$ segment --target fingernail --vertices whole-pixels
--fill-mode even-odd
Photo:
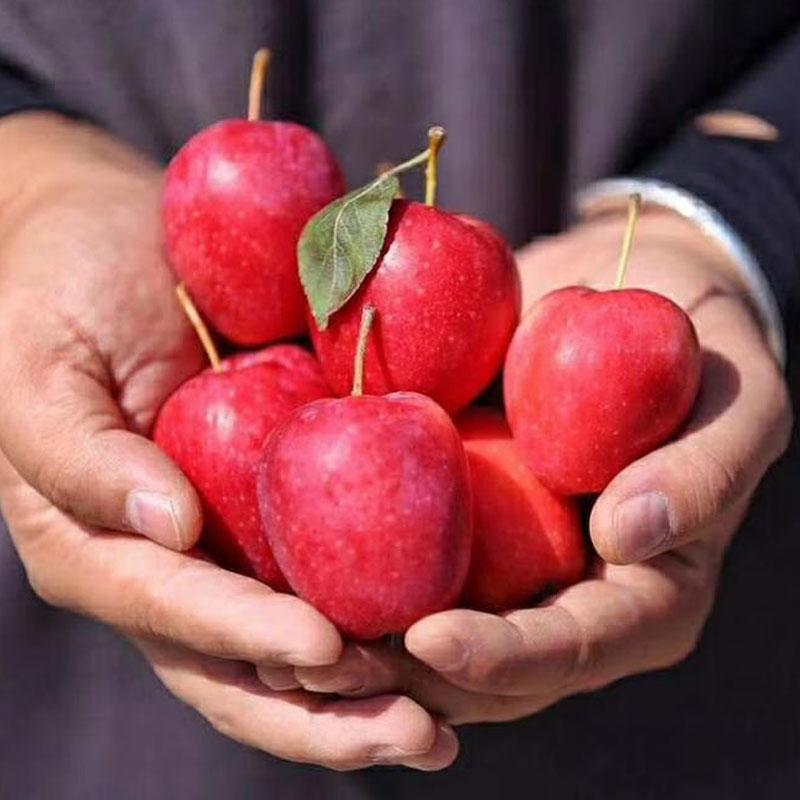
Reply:
[[[326,690],[328,693],[345,694],[356,694],[363,691],[365,688],[363,677],[355,673],[345,673],[330,681]]]
[[[133,530],[173,550],[180,550],[184,547],[181,531],[172,501],[168,496],[160,493],[146,490],[133,490],[128,493],[126,500],[126,514],[128,522]]]
[[[263,670],[258,671],[259,679],[270,689],[274,691],[286,691],[296,689],[300,687],[300,683],[296,680],[293,670],[289,668],[285,670],[281,669]]]
[[[284,661],[292,666],[303,667],[320,667],[332,665],[330,658],[321,658],[298,653],[285,653],[275,657],[278,661]]]
[[[674,532],[667,499],[661,492],[647,492],[628,499],[619,504],[614,511],[614,526],[617,542],[617,555],[626,562],[636,562],[644,560],[662,550]]]
[[[330,674],[326,669],[323,675],[300,674],[301,683],[305,689],[316,693],[337,694],[354,694],[363,691],[365,687],[363,677],[354,673],[342,673]]]
[[[458,754],[459,748],[458,738],[450,726],[440,723],[437,727],[437,736],[434,744],[430,751],[419,757],[409,759],[404,762],[406,766],[422,771],[430,772],[441,770],[453,763]]]
[[[370,754],[369,761],[373,763],[395,763],[404,759],[422,756],[424,754],[419,751],[410,751],[399,747],[395,745],[382,745],[374,748]]]
[[[471,651],[460,640],[449,637],[443,637],[427,642],[424,651],[420,649],[417,655],[430,666],[440,672],[454,672],[462,670],[468,663]]]

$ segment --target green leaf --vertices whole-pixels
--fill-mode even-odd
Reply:
[[[366,185],[336,200],[321,210],[308,221],[298,242],[299,276],[319,330],[326,330],[330,315],[345,305],[357,290],[374,266],[380,254],[386,236],[389,211],[392,201],[399,191],[399,180],[395,174],[384,174]]]

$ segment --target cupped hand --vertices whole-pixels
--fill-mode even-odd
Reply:
[[[46,113],[13,115],[0,123],[0,467],[0,503],[15,545],[34,590],[48,602],[106,622],[135,639],[165,685],[228,736],[284,757],[344,769],[376,763],[402,763],[422,769],[440,768],[456,757],[456,737],[411,699],[394,695],[359,701],[325,700],[300,692],[282,696],[264,690],[255,670],[334,663],[343,645],[333,625],[302,600],[274,592],[259,582],[219,569],[194,548],[202,527],[201,508],[194,490],[178,468],[146,438],[160,404],[180,383],[203,367],[202,352],[174,297],[174,281],[163,259],[158,212],[161,171],[150,161],[97,129]]]
[[[388,691],[405,692],[452,723],[504,720],[531,714],[568,695],[601,687],[629,675],[674,665],[692,652],[711,608],[725,550],[742,520],[753,492],[769,466],[785,450],[791,426],[791,415],[785,383],[750,307],[750,301],[733,265],[692,225],[669,212],[651,210],[643,214],[628,274],[628,285],[655,290],[672,298],[691,315],[705,355],[701,392],[689,423],[674,441],[630,465],[612,481],[593,506],[590,525],[592,542],[600,555],[587,578],[536,607],[496,616],[462,609],[436,614],[417,623],[405,635],[406,652],[381,646],[348,645],[338,665],[294,669],[294,677],[305,689],[359,696]],[[566,234],[530,246],[518,256],[526,308],[550,290],[574,283],[611,289],[625,221],[622,213],[586,222]]]

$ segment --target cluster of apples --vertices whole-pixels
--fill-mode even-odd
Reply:
[[[520,289],[512,253],[500,234],[483,221],[435,208],[437,158],[445,132],[432,128],[427,150],[348,194],[332,152],[316,134],[296,124],[258,119],[267,58],[262,50],[255,57],[248,120],[224,120],[195,135],[172,160],[165,179],[163,211],[168,259],[181,281],[177,293],[206,347],[212,366],[181,386],[160,409],[154,440],[178,463],[200,493],[205,509],[204,545],[222,564],[307,599],[352,638],[369,639],[403,631],[422,616],[460,604],[499,612],[581,579],[587,559],[575,495],[600,491],[621,468],[676,433],[691,408],[699,384],[700,361],[696,335],[686,315],[666,298],[645,291],[569,288],[544,297],[519,324]],[[426,203],[399,198],[399,173],[426,163]],[[509,425],[500,411],[472,405],[504,366]],[[221,359],[198,311],[232,345],[262,348]],[[314,352],[286,340],[309,331]]]

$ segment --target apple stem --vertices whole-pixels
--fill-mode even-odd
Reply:
[[[376,181],[386,177],[403,173],[419,165],[424,163],[428,160],[430,153],[430,149],[427,149],[407,160],[382,172],[376,179]]]
[[[445,130],[438,125],[429,130],[429,147],[406,161],[391,167],[389,162],[382,163],[377,171],[379,175],[368,185],[369,189],[378,184],[381,180],[390,176],[398,175],[427,162],[426,177],[426,203],[428,197],[432,198],[429,205],[433,204],[435,197],[437,178],[437,161],[438,153],[445,139]]]
[[[426,171],[425,205],[433,206],[435,202],[438,179],[438,158],[439,152],[446,139],[446,133],[444,128],[440,126],[434,126],[429,129],[428,134],[429,144]]]
[[[261,119],[261,110],[267,71],[271,58],[271,51],[267,48],[259,48],[253,56],[249,89],[248,111],[247,118],[250,121],[255,121]]]
[[[354,365],[354,377],[351,395],[357,397],[363,395],[363,378],[365,357],[369,334],[376,314],[376,310],[372,305],[367,305],[363,308],[357,343]]]
[[[641,208],[642,198],[639,193],[633,193],[629,198],[628,219],[621,252],[618,268],[615,289],[620,290],[623,286],[636,230],[639,214]]]
[[[211,335],[207,327],[203,321],[188,293],[183,282],[177,285],[175,290],[177,298],[185,313],[195,330],[199,338],[214,372],[221,372],[221,361],[218,352]]]

